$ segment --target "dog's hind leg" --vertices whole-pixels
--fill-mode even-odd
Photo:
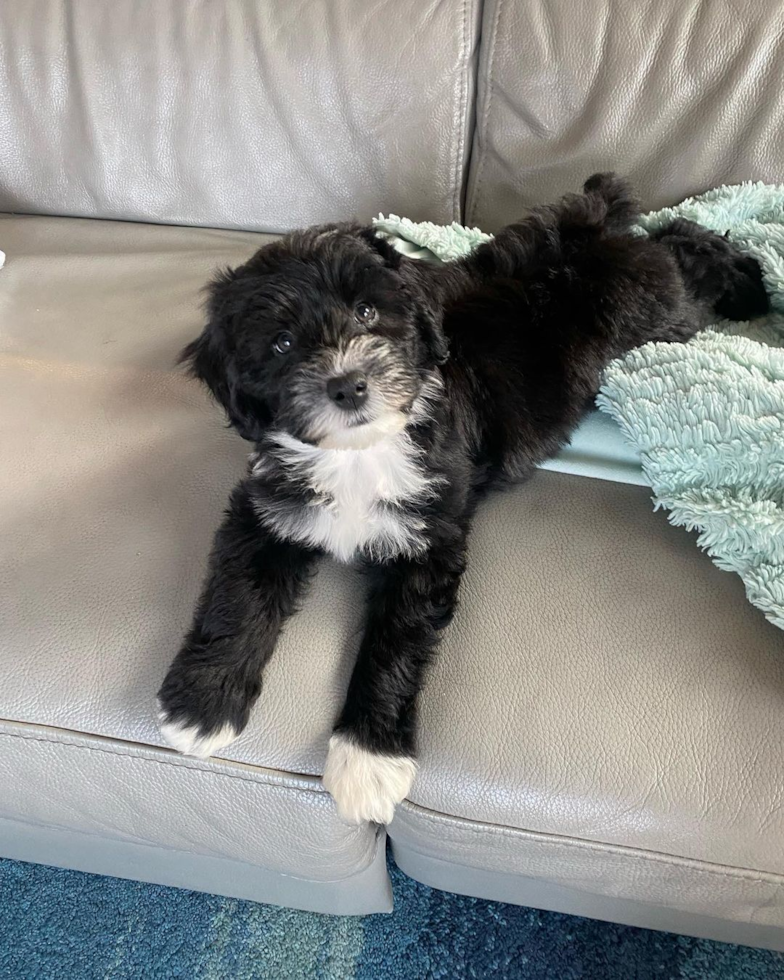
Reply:
[[[660,242],[673,254],[681,270],[686,287],[695,303],[702,306],[709,319],[713,313],[734,320],[746,320],[768,313],[769,304],[759,263],[752,257],[743,253],[729,240],[692,221],[678,218],[651,236],[652,240]]]

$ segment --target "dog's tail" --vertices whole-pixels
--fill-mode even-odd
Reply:
[[[641,205],[628,180],[619,176],[612,172],[598,172],[588,178],[583,187],[583,194],[588,204],[595,212],[599,221],[608,229],[614,232],[621,233],[628,231],[641,212]]]
[[[655,240],[666,246],[674,255],[682,272],[686,286],[695,300],[708,306],[720,317],[735,320],[747,320],[768,313],[769,301],[764,287],[761,267],[755,259],[742,253],[726,236],[721,236],[689,220],[678,218],[651,236]]]
[[[582,194],[566,194],[557,205],[548,208],[555,217],[558,229],[562,236],[568,239],[575,233],[579,235],[585,232],[609,232],[613,234],[623,234],[629,231],[632,225],[641,213],[641,207],[628,181],[610,172],[595,173],[584,184]]]

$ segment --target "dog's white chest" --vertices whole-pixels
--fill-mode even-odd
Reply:
[[[425,521],[412,509],[431,495],[434,481],[421,466],[416,448],[406,433],[400,432],[364,449],[319,449],[280,433],[272,437],[277,446],[275,455],[289,477],[306,487],[316,495],[295,510],[282,513],[274,508],[260,513],[263,522],[282,535],[313,547],[323,548],[341,561],[349,561],[360,555],[377,559],[420,553],[426,546]],[[265,468],[263,458],[256,467]]]

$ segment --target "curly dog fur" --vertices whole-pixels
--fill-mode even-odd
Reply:
[[[239,433],[256,445],[248,474],[234,491],[212,552],[207,580],[191,629],[159,692],[163,732],[177,749],[207,756],[241,733],[260,690],[262,673],[284,621],[294,612],[316,557],[325,551],[342,561],[362,561],[372,579],[365,629],[343,711],[337,719],[323,778],[347,819],[387,822],[415,778],[416,700],[427,664],[454,611],[472,515],[481,491],[507,480],[524,478],[567,442],[596,393],[606,363],[647,340],[684,341],[717,315],[745,320],[768,309],[759,266],[722,237],[681,219],[650,238],[631,231],[640,209],[626,182],[609,173],[589,178],[581,193],[532,210],[462,261],[438,267],[404,258],[367,226],[335,225],[300,231],[267,245],[242,266],[218,276],[211,286],[208,325],[183,354],[194,374],[208,386]]]

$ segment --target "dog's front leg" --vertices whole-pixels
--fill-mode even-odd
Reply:
[[[255,513],[246,482],[236,487],[222,524],[215,537],[208,575],[190,632],[169,669],[158,696],[162,734],[170,745],[183,753],[205,758],[235,739],[247,724],[250,710],[260,693],[262,669],[272,654],[282,623],[294,610],[312,563],[313,553],[297,545],[276,540],[262,528]]]
[[[451,541],[433,547],[425,559],[396,561],[372,570],[379,578],[370,595],[366,629],[341,716],[331,737],[323,782],[336,801],[340,815],[351,822],[371,821],[384,824],[392,820],[395,805],[407,795],[415,776],[416,703],[426,665],[438,641],[440,630],[450,622],[465,561],[465,533],[456,531]]]

